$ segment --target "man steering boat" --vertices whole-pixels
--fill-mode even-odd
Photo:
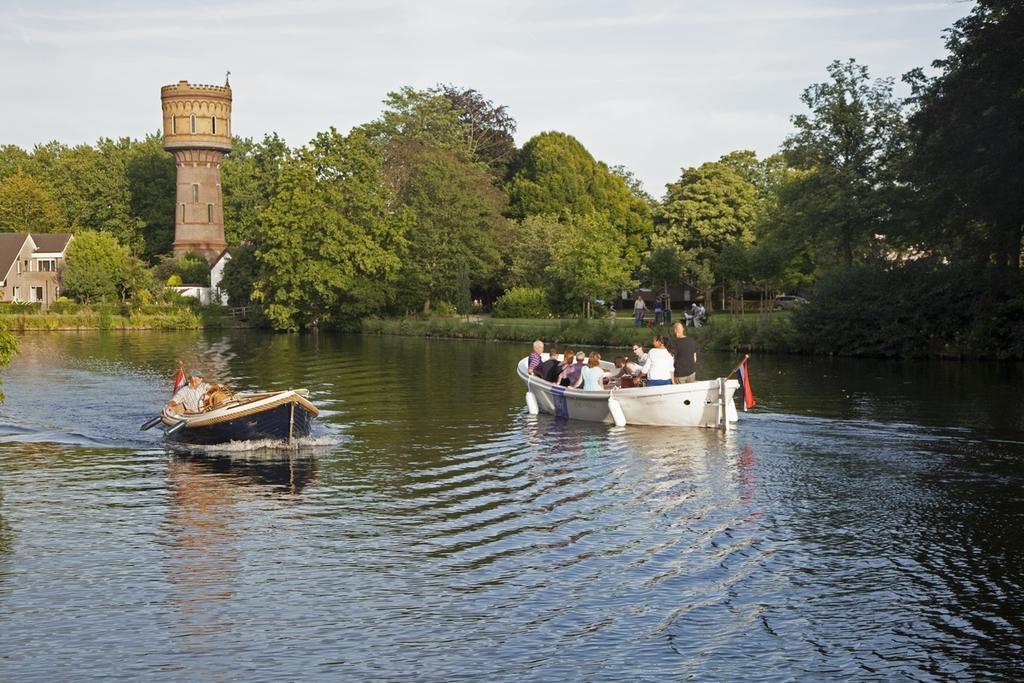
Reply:
[[[200,370],[194,370],[189,375],[188,382],[176,391],[170,401],[166,404],[166,408],[173,412],[188,414],[202,412],[207,405],[208,397],[212,392],[223,389],[225,385],[217,384],[210,385],[204,381],[204,373]]]

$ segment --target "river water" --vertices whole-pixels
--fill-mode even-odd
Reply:
[[[759,404],[733,432],[593,425],[526,415],[514,364],[529,349],[511,344],[349,336],[279,336],[241,333],[34,334],[20,337],[21,354],[4,373],[5,404],[0,409],[0,680],[495,680],[542,681],[1020,679],[1024,676],[1024,370],[1013,365],[753,357],[749,368]],[[166,401],[176,358],[242,390],[306,386],[323,413],[310,440],[296,452],[263,450],[172,451],[139,427]],[[729,371],[732,357],[702,357],[701,378]]]

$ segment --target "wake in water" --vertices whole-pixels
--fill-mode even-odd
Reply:
[[[223,444],[203,445],[176,443],[165,444],[169,450],[180,453],[205,454],[235,457],[266,457],[271,459],[298,452],[304,454],[333,449],[346,441],[342,437],[331,435],[297,438],[290,444],[283,441],[266,439],[262,440],[232,441]]]

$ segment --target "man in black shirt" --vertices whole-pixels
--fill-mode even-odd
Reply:
[[[673,384],[689,383],[695,381],[695,373],[697,358],[696,345],[693,339],[686,336],[683,324],[677,321],[673,327],[673,337],[668,346],[674,354]]]
[[[550,350],[550,355],[548,360],[542,362],[535,374],[539,377],[551,382],[556,381],[560,368],[560,363],[558,359],[558,352],[553,346]]]

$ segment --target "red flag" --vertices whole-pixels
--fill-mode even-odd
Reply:
[[[753,395],[749,379],[748,362],[746,356],[737,369],[737,373],[743,395],[744,405],[744,411],[756,405],[756,401]]]
[[[184,369],[180,365],[173,383],[172,396],[183,386],[186,384]]]

